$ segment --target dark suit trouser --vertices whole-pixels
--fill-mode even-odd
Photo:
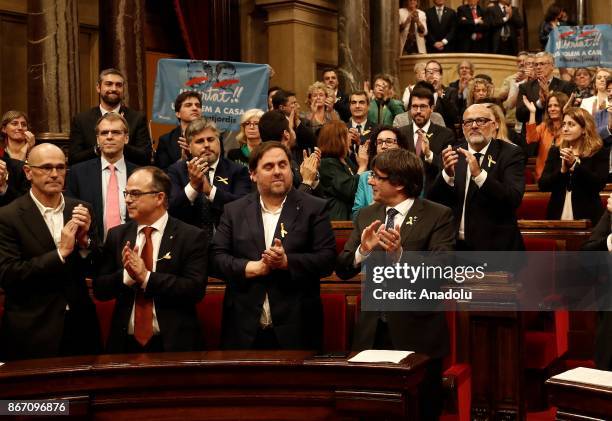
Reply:
[[[100,341],[100,334],[99,327],[96,319],[95,324],[86,323],[87,318],[78,312],[70,310],[65,313],[63,336],[60,343],[59,355],[64,356],[89,355],[100,353],[102,349]]]

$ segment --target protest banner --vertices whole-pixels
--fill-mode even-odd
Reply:
[[[546,51],[552,53],[555,59],[555,66],[563,68],[574,67],[612,67],[612,25],[607,24],[605,25],[565,26],[560,26],[554,29],[550,34],[548,42],[546,47]]]

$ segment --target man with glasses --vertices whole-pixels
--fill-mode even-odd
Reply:
[[[127,107],[122,104],[125,86],[125,78],[118,69],[109,68],[104,70],[100,73],[96,88],[100,101],[99,105],[74,116],[71,123],[69,161],[71,165],[94,158],[99,155],[95,130],[96,123],[101,116],[109,112],[114,112],[123,116],[128,123],[130,142],[125,149],[126,158],[138,165],[149,165],[151,161],[152,149],[151,141],[146,118],[144,114]]]
[[[503,107],[506,111],[506,120],[509,125],[516,125],[516,105],[518,96],[519,86],[525,83],[533,72],[533,62],[535,58],[535,55],[522,50],[517,56],[517,72],[505,78],[499,91],[498,98],[503,101]],[[521,126],[520,126],[516,130],[519,134]]]
[[[91,354],[99,352],[100,340],[95,308],[91,300],[85,278],[94,269],[89,248],[98,243],[91,222],[91,212],[87,203],[63,196],[62,192],[67,168],[65,155],[57,146],[47,143],[33,147],[24,166],[25,175],[31,183],[31,190],[0,210],[0,286],[5,292],[5,311],[0,330],[0,361]]]
[[[155,154],[154,160],[156,166],[166,171],[168,167],[183,157],[183,159],[188,150],[187,143],[185,139],[185,132],[190,122],[197,118],[201,117],[202,111],[201,96],[199,92],[195,91],[184,91],[177,96],[174,103],[175,114],[178,120],[178,126],[171,131],[163,135],[159,139]]]
[[[337,261],[336,272],[342,279],[348,279],[360,273],[362,264],[378,260],[384,252],[393,261],[397,261],[404,251],[425,251],[438,252],[455,250],[455,232],[451,210],[444,206],[419,198],[423,185],[421,160],[413,153],[404,149],[391,149],[378,154],[372,162],[372,172],[369,181],[373,191],[374,204],[361,209],[355,221],[354,228]],[[438,419],[442,405],[442,361],[449,351],[448,333],[444,313],[440,312],[415,313],[394,311],[382,313],[361,311],[352,346],[356,352],[367,349],[408,350],[425,354],[430,358],[423,381],[419,387],[419,406],[421,413],[419,419],[428,420]]]
[[[519,122],[526,123],[529,121],[530,113],[523,101],[523,96],[526,96],[528,100],[536,104],[536,123],[539,124],[542,120],[549,94],[554,91],[559,92],[564,92],[569,98],[576,87],[573,82],[569,82],[553,77],[554,65],[554,58],[549,52],[540,52],[535,55],[534,66],[536,79],[520,84],[516,106],[516,117]],[[523,131],[526,126],[523,124]]]
[[[393,83],[390,75],[379,74],[374,77],[374,85],[370,95],[370,103],[368,111],[368,119],[377,125],[392,125],[396,115],[405,112],[401,101],[393,98]]]
[[[138,167],[124,158],[124,149],[129,141],[129,130],[125,118],[115,113],[107,113],[98,120],[96,127],[97,146],[100,152],[100,157],[96,158],[71,166],[66,183],[66,195],[93,204],[93,219],[98,239],[104,239],[109,229],[126,221],[127,214],[124,197],[121,193],[125,188],[128,177]]]
[[[457,250],[524,250],[524,244],[517,224],[516,211],[521,203],[525,187],[524,174],[525,163],[523,153],[519,146],[493,138],[498,130],[493,113],[483,104],[476,104],[467,108],[463,117],[463,131],[466,141],[456,149],[449,146],[442,151],[442,160],[443,170],[436,179],[427,197],[452,208],[457,226]]]
[[[446,87],[442,84],[443,70],[441,64],[435,60],[429,60],[426,64],[425,74],[427,82],[433,86],[434,102],[434,106],[433,111],[441,114],[444,120],[446,127],[454,131],[459,118],[459,112],[457,107],[458,99],[458,94],[457,89],[450,87]]]
[[[173,352],[198,350],[202,348],[200,329],[195,305],[204,297],[207,281],[207,260],[208,240],[205,232],[169,216],[167,211],[170,188],[170,179],[160,168],[149,166],[137,169],[128,179],[124,194],[130,219],[128,223],[113,228],[109,231],[103,250],[99,272],[93,282],[94,296],[101,301],[116,299],[106,353]]]
[[[429,90],[422,88],[415,88],[412,93],[409,100],[409,111],[411,115],[412,123],[406,126],[400,128],[401,133],[408,139],[408,145],[409,149],[422,159],[425,170],[425,192],[429,191],[429,187],[437,176],[441,169],[441,153],[444,148],[455,143],[455,138],[453,132],[446,127],[437,125],[431,122],[430,118],[433,111],[433,105],[434,99],[433,94]]]
[[[187,128],[185,134],[189,150],[187,158],[178,161],[168,168],[168,172],[172,185],[169,211],[171,215],[185,222],[196,226],[205,230],[212,236],[214,226],[218,224],[224,205],[243,196],[251,191],[251,185],[247,169],[243,166],[235,163],[224,157],[221,150],[221,144],[218,130],[213,122],[204,118],[199,118],[192,121]]]

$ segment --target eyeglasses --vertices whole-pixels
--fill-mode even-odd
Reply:
[[[422,110],[426,110],[430,108],[430,105],[426,104],[422,104],[418,105],[417,104],[413,104],[412,106],[411,104],[411,109],[415,111]]]
[[[441,70],[439,69],[428,69],[424,72],[427,74],[440,74],[441,72]]]
[[[259,122],[246,122],[242,124],[244,128],[245,127],[248,127],[253,128],[258,127]]]
[[[466,119],[462,121],[462,124],[464,128],[468,128],[473,126],[473,123],[476,123],[477,127],[482,127],[492,121],[491,119],[482,117],[478,117],[480,118],[472,119]]]
[[[372,170],[368,176],[369,179],[376,181],[384,181],[389,179],[389,177],[387,176],[381,176],[377,174],[373,171]]]
[[[124,134],[125,132],[121,130],[104,130],[99,132],[98,131],[98,136],[102,137],[106,137],[110,134],[113,137],[117,137]]]
[[[538,67],[547,66],[545,65],[551,64],[551,63],[547,61],[548,62],[535,62],[533,65],[533,66]]]
[[[135,199],[139,199],[141,196],[151,194],[156,194],[161,192],[159,191],[153,191],[143,192],[135,190],[133,191],[124,190],[123,192],[123,196],[127,199],[128,195]]]
[[[389,138],[384,138],[386,139],[379,138],[381,139],[376,139],[376,145],[379,146],[383,145],[384,144],[387,146],[389,146],[397,144],[397,139]]]
[[[26,165],[27,165],[31,168],[39,169],[40,170],[44,173],[48,175],[49,175],[55,170],[59,173],[61,174],[66,172],[68,167],[64,164],[53,165],[49,164],[41,165],[40,166],[28,164],[26,160],[25,166]]]

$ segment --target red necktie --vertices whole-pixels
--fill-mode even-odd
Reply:
[[[144,296],[144,291],[139,287],[136,292],[135,303],[134,328],[134,337],[143,348],[149,341],[153,335],[153,300]],[[152,271],[153,263],[153,246],[151,234],[154,229],[153,227],[146,227],[142,229],[145,236],[145,242],[141,252],[141,256],[148,271]]]
[[[109,163],[108,167],[110,174],[107,187],[105,207],[104,211],[105,213],[104,217],[105,229],[106,231],[113,227],[121,224],[119,200],[119,193],[118,180],[115,166]]]
[[[477,11],[476,7],[472,7],[471,10],[473,19],[476,20],[478,17]]]

